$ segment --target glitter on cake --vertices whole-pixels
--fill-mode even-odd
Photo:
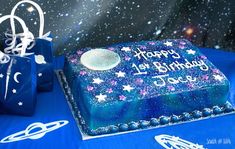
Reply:
[[[64,72],[74,98],[75,103],[78,107],[85,122],[89,130],[93,130],[112,125],[117,125],[129,123],[135,121],[145,120],[149,121],[153,118],[157,118],[164,116],[180,115],[183,113],[192,112],[196,110],[202,110],[209,107],[224,105],[228,99],[229,91],[229,83],[225,76],[194,46],[186,40],[165,40],[161,41],[147,41],[132,43],[126,43],[114,45],[104,49],[110,49],[119,55],[121,62],[115,67],[109,70],[100,71],[88,69],[80,61],[81,55],[78,55],[76,51],[67,54]],[[161,121],[164,122],[169,121],[168,119],[162,118]],[[91,50],[90,48],[82,49],[85,52]],[[187,118],[187,114],[184,116]]]

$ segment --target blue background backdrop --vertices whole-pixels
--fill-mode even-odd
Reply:
[[[6,115],[0,115],[0,140],[5,137],[20,131],[25,130],[28,125],[37,122],[48,123],[60,120],[69,120],[68,124],[56,130],[49,132],[42,138],[35,140],[31,140],[29,139],[17,142],[2,144],[0,142],[0,149],[5,149],[12,148],[16,149],[31,148],[39,149],[44,148],[44,149],[55,148],[85,148],[89,149],[96,148],[94,149],[101,148],[103,149],[108,148],[149,148],[162,148],[154,139],[155,135],[165,134],[179,137],[185,140],[202,145],[206,148],[219,149],[230,149],[235,148],[235,114],[199,121],[166,127],[125,134],[121,135],[83,141],[81,140],[81,136],[69,108],[59,83],[56,77],[53,92],[45,93],[40,93],[38,96],[38,102],[35,115],[32,117],[26,117]],[[231,96],[232,102],[234,105],[235,93],[235,53],[220,51],[212,49],[201,49],[202,52],[227,76],[231,83]],[[62,68],[63,64],[63,58],[57,58],[55,65],[56,68]]]

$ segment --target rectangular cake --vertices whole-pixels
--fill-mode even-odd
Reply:
[[[83,130],[89,135],[97,135],[136,129],[182,121],[186,121],[193,118],[197,118],[212,114],[214,112],[219,112],[223,110],[219,107],[226,103],[229,95],[229,82],[226,78],[200,51],[187,40],[165,40],[161,41],[147,41],[118,44],[100,49],[87,48],[67,53],[64,71],[68,85],[71,91],[72,106],[75,106],[75,116],[80,117]]]

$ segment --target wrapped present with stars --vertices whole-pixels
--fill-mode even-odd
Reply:
[[[27,48],[28,51],[35,54],[35,59],[37,66],[37,78],[38,86],[37,84],[38,91],[51,91],[53,88],[53,78],[54,74],[53,63],[53,56],[52,52],[53,52],[52,38],[50,32],[45,33],[44,35],[44,15],[42,10],[40,6],[36,3],[30,0],[25,0],[18,2],[13,8],[10,15],[15,15],[16,11],[18,7],[27,3],[33,5],[28,9],[29,13],[30,13],[37,10],[39,15],[39,22],[40,20],[39,27],[39,32],[38,30],[39,35],[35,36],[35,35],[30,39],[31,43]],[[5,44],[6,48],[4,49],[5,53],[10,53],[12,52],[8,50],[10,49],[12,45],[16,44],[15,42],[20,35],[15,35],[15,28],[12,28],[12,34],[8,33],[6,33],[7,40],[6,38]],[[14,19],[11,19],[11,25],[14,25]]]
[[[9,56],[7,59],[4,54],[2,58],[1,56],[0,67],[0,86],[1,84],[0,93],[0,114],[10,114],[25,115],[29,116],[33,114],[35,110],[36,102],[36,87],[37,83],[36,76],[36,65],[34,59],[34,55],[29,56],[25,57],[13,56]]]
[[[7,15],[0,18],[0,23],[8,19],[12,18],[17,20],[21,25],[24,31],[23,33],[20,33],[21,37],[21,42],[17,45],[12,47],[11,51],[19,53],[14,55],[10,55],[0,52],[0,114],[7,114],[28,115],[32,115],[34,112],[36,104],[36,93],[37,95],[36,86],[37,86],[36,71],[35,54],[26,53],[26,49],[30,43],[28,39],[31,35],[26,26],[23,20],[18,17],[11,15]]]

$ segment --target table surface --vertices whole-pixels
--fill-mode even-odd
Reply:
[[[42,149],[59,148],[81,148],[94,149],[103,148],[101,149],[110,148],[142,148],[163,148],[153,137],[164,134],[172,137],[173,141],[178,139],[172,136],[179,137],[178,142],[187,141],[188,145],[193,144],[203,145],[204,148],[221,149],[228,149],[235,148],[235,114],[233,114],[187,123],[171,126],[141,131],[119,135],[83,141],[75,122],[57,78],[55,78],[54,91],[47,93],[38,93],[38,101],[35,114],[33,117],[27,117],[8,115],[0,115],[0,140],[8,136],[23,131],[23,135],[28,137],[24,140],[20,140],[15,142],[5,143],[0,143],[0,149],[10,149],[37,148]],[[234,106],[235,104],[235,68],[235,53],[228,52],[212,49],[201,48],[201,50],[208,58],[211,61],[227,76],[231,83],[231,101]],[[52,122],[67,121],[69,123],[53,131],[50,127],[54,124]],[[63,58],[57,58],[55,65],[56,68],[61,68],[63,63]],[[40,126],[43,128],[33,129],[26,129],[29,125],[35,123],[37,124],[35,126]],[[23,137],[19,136],[11,139],[18,138],[18,139]],[[39,123],[42,123],[46,125],[38,124]],[[45,130],[45,126],[48,128]]]

